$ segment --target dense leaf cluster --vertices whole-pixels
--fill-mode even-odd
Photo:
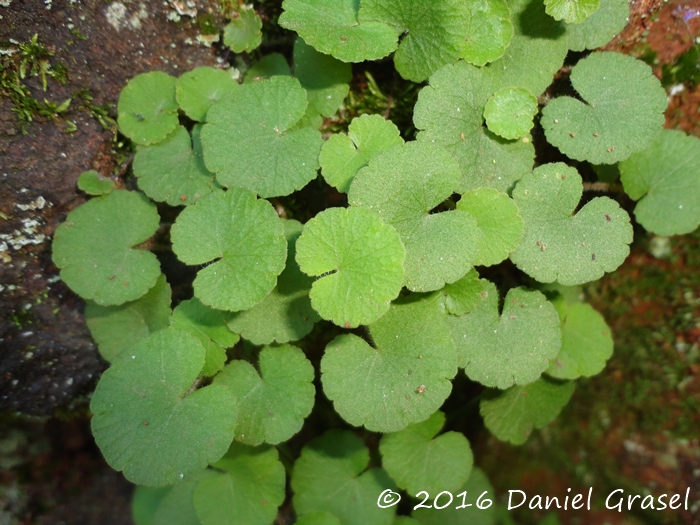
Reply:
[[[395,508],[379,508],[375,501],[385,489],[494,496],[485,474],[474,466],[469,442],[461,433],[443,430],[446,419],[440,408],[451,393],[458,369],[485,388],[479,402],[485,425],[498,439],[517,444],[554,419],[571,397],[575,378],[598,374],[612,353],[612,334],[602,317],[572,288],[615,270],[627,257],[633,229],[627,212],[609,196],[582,200],[583,180],[576,167],[619,163],[624,189],[637,204],[635,218],[648,230],[665,235],[688,233],[700,224],[699,141],[677,131],[662,131],[665,92],[644,63],[616,53],[593,52],[573,66],[570,79],[577,96],[540,97],[564,62],[568,50],[582,51],[603,45],[626,23],[626,0],[559,0],[555,1],[285,0],[279,24],[298,33],[291,68],[282,55],[272,53],[251,66],[241,82],[224,69],[199,67],[176,79],[158,71],[137,76],[123,89],[119,102],[119,129],[137,145],[133,168],[141,192],[118,189],[91,171],[80,177],[79,188],[96,197],[70,213],[56,233],[52,255],[67,285],[88,301],[86,320],[104,358],[111,362],[91,401],[93,433],[108,462],[137,485],[133,513],[138,524],[271,524],[286,496],[287,476],[299,525],[495,523],[495,509],[421,509],[395,520]],[[392,53],[397,72],[412,82],[426,81],[414,109],[417,139],[405,143],[398,128],[379,114],[352,119],[346,132],[321,136],[322,118],[335,115],[348,93],[352,62],[381,59]],[[158,211],[150,200],[183,207],[169,231],[175,256],[196,270],[193,298],[172,305],[170,286],[144,243],[159,227]],[[318,176],[347,197],[348,206],[327,208],[305,223],[280,218],[271,200],[300,190]],[[321,394],[349,426],[330,429],[306,443],[295,462],[282,444],[299,432]],[[237,54],[259,46],[261,22],[255,11],[243,6],[224,31],[224,42]],[[571,161],[536,165],[532,127],[540,121],[547,140]],[[521,286],[509,289],[481,276],[508,259],[524,274]],[[307,337],[317,323],[328,343],[316,368]],[[375,456],[351,426],[383,433]]]

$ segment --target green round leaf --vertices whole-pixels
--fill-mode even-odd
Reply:
[[[497,264],[506,259],[510,253],[516,250],[523,238],[524,226],[523,220],[514,201],[506,194],[491,188],[480,188],[464,194],[457,204],[457,209],[465,211],[476,219],[478,227],[483,234],[478,245],[478,254],[473,261],[474,266],[489,266]]]
[[[348,129],[348,134],[333,134],[323,146],[319,158],[323,176],[327,183],[342,192],[347,193],[354,178],[358,171],[368,163],[370,159],[378,154],[404,142],[400,136],[398,128],[390,121],[379,115],[370,115],[366,114],[352,120]]]
[[[114,189],[115,185],[113,180],[108,178],[102,178],[98,172],[94,170],[88,170],[80,175],[77,182],[77,185],[80,190],[90,195],[101,195],[109,193]]]
[[[573,24],[580,24],[598,10],[600,6],[600,0],[543,0],[546,7],[546,12],[556,20],[564,20],[568,23]]]
[[[249,68],[244,79],[244,83],[248,83],[260,80],[274,76],[291,76],[291,70],[285,57],[279,53],[272,53],[263,57]]]
[[[508,141],[497,136],[483,126],[483,110],[488,99],[498,88],[497,82],[482,70],[464,62],[459,62],[441,69],[430,78],[430,85],[420,91],[416,105],[413,120],[419,131],[417,138],[419,142],[429,142],[445,147],[458,162],[463,174],[456,190],[461,193],[482,187],[492,187],[502,191],[508,190],[514,183],[531,170],[534,162],[534,149],[530,140]]]
[[[146,338],[151,334],[168,326],[170,317],[171,289],[162,273],[158,278],[155,285],[143,296],[136,300],[116,306],[101,306],[91,302],[87,303],[85,311],[86,322],[93,338],[98,345],[99,352],[105,360],[112,361],[124,350],[132,347],[139,341]]]
[[[520,246],[510,257],[517,267],[538,281],[544,283],[556,281],[564,285],[576,285],[595,280],[618,268],[627,257],[633,236],[632,227],[627,213],[619,207],[618,203],[607,197],[597,197],[590,201],[573,216],[574,212],[580,201],[583,188],[581,178],[576,170],[561,163],[541,165],[520,181],[512,194],[525,223],[525,234]]]
[[[421,525],[495,525],[496,507],[494,503],[496,499],[495,492],[486,475],[481,469],[474,467],[466,483],[454,492],[454,503],[443,509],[427,508],[420,508],[414,511],[412,515]],[[462,503],[462,497],[456,496],[466,491],[465,502],[472,505],[465,508],[457,509]],[[478,500],[483,506],[490,505],[482,510],[476,506]],[[447,499],[441,499],[439,503],[444,504]],[[489,499],[492,503],[488,504]]]
[[[605,45],[626,26],[630,11],[628,0],[600,0],[600,6],[598,10],[580,24],[566,24],[566,36],[568,47],[573,51],[583,51],[587,49],[594,49]]]
[[[125,135],[138,144],[145,145],[151,144],[161,141],[173,131],[179,123],[177,114],[178,106],[175,93],[176,79],[162,72],[154,71],[135,76],[121,91],[118,104],[118,123],[120,131]]]
[[[559,312],[561,321],[562,343],[561,350],[548,369],[546,374],[559,379],[575,379],[582,376],[589,377],[599,373],[605,366],[606,361],[612,356],[614,346],[611,332],[602,315],[586,303],[567,304],[562,299]]]
[[[649,231],[662,236],[680,235],[692,232],[700,225],[700,139],[677,130],[664,130],[649,148],[633,155],[620,164],[621,179],[625,192],[632,198],[639,201],[634,210],[637,221]]]
[[[126,478],[135,483],[156,487],[174,483],[204,467],[224,454],[233,437],[236,417],[235,399],[227,388],[213,385],[188,393],[204,365],[205,352],[198,340],[188,333],[172,329],[166,329],[155,333],[115,359],[112,366],[103,374],[92,398],[90,407],[94,415],[91,424],[95,439],[108,463],[116,470],[123,471]]]
[[[538,111],[537,99],[530,92],[523,88],[509,87],[500,90],[490,97],[484,108],[484,116],[489,130],[506,139],[515,139],[529,135],[530,131],[534,124],[533,119]]]
[[[259,355],[259,373],[249,362],[238,360],[229,363],[220,374],[215,377],[214,383],[226,386],[233,392],[238,401],[238,416],[235,434],[235,439],[249,445],[258,445],[264,442],[275,444],[288,440],[301,429],[305,417],[309,415],[314,404],[315,389],[312,383],[314,376],[314,369],[301,350],[291,345],[284,345],[279,347],[264,347]]]
[[[429,143],[412,141],[395,147],[371,159],[368,165],[356,174],[347,197],[351,205],[377,211],[385,222],[395,227],[406,249],[405,272],[405,285],[412,291],[432,291],[442,288],[446,282],[453,282],[464,276],[471,268],[471,264],[477,254],[478,243],[482,235],[473,217],[459,209],[431,214],[431,210],[451,196],[460,180],[461,172],[456,162],[446,150]]]
[[[321,115],[327,117],[334,115],[349,92],[349,83],[352,78],[351,65],[340,61],[331,56],[318,52],[301,38],[297,38],[294,47],[294,76],[299,79],[302,87],[306,90],[309,108]]]
[[[284,269],[286,254],[286,242],[284,238],[284,228],[271,204],[264,200],[258,200],[252,192],[239,188],[232,188],[227,191],[211,193],[192,206],[186,208],[178,217],[171,230],[173,250],[181,261],[189,265],[200,265],[215,261],[198,272],[194,285],[195,296],[207,305],[220,310],[238,311],[249,308],[264,299],[275,286],[277,277]]]
[[[582,60],[572,69],[571,82],[583,101],[567,96],[557,98],[549,102],[543,110],[541,121],[547,140],[568,156],[577,160],[586,160],[596,164],[611,164],[625,159],[633,153],[647,148],[660,133],[664,122],[664,112],[667,104],[665,91],[649,66],[643,62],[622,54],[609,52],[598,52]]]
[[[318,155],[323,142],[319,131],[306,127],[294,128],[305,114],[307,106],[306,93],[297,80],[286,76],[276,76],[248,84],[243,84],[240,88],[226,94],[207,114],[207,122],[202,131],[202,141],[205,152],[205,162],[208,169],[217,174],[217,180],[225,186],[244,187],[264,197],[287,195],[303,187],[317,175]]]
[[[322,318],[330,320],[336,324],[348,328],[370,323],[382,316],[389,308],[390,302],[398,296],[404,279],[403,263],[405,252],[398,235],[393,227],[384,223],[376,213],[366,209],[352,208],[330,208],[320,213],[306,224],[297,244],[296,260],[304,274],[321,277],[313,283],[310,295],[312,305]]]
[[[166,202],[172,206],[193,204],[201,197],[210,193],[217,187],[213,174],[208,171],[201,156],[194,151],[190,135],[184,127],[178,126],[173,134],[157,144],[150,146],[139,147],[134,158],[133,170],[138,179],[139,188],[155,201]]]
[[[452,315],[463,315],[472,311],[488,297],[489,282],[480,278],[476,270],[472,269],[461,279],[452,284],[448,284],[438,293],[443,297],[439,302],[440,306],[448,313]]]
[[[360,12],[360,20],[365,23],[369,22],[384,23],[392,27],[397,35],[401,35],[400,43],[394,57],[395,68],[403,78],[416,82],[426,81],[431,74],[443,66],[457,61],[462,51],[469,27],[469,10],[466,3],[461,0],[443,0],[439,2],[427,2],[423,0],[363,0]]]
[[[468,3],[469,17],[467,39],[461,55],[464,60],[477,66],[482,66],[501,57],[510,43],[514,33],[507,2],[503,0],[478,0]]]
[[[226,360],[226,348],[232,348],[239,340],[239,336],[229,330],[226,324],[228,314],[202,304],[196,297],[182,302],[173,310],[170,325],[178,329],[189,332],[197,338],[205,349],[205,364],[201,372],[202,376],[212,376],[222,369]]]
[[[282,27],[296,32],[310,45],[322,53],[330,55],[344,62],[359,62],[379,59],[388,55],[396,49],[398,36],[391,27],[384,23],[358,21],[359,2],[355,0],[284,0],[282,6],[284,11],[279,18],[279,23]]]
[[[273,342],[282,343],[299,340],[309,333],[320,318],[316,311],[312,308],[309,296],[313,280],[301,272],[294,258],[296,251],[296,240],[300,236],[303,226],[296,220],[284,220],[285,234],[288,245],[287,261],[284,271],[279,275],[276,286],[261,302],[249,309],[232,314],[228,325],[230,329],[256,345],[269,344]]]
[[[295,464],[291,480],[291,487],[294,493],[293,502],[297,514],[302,515],[316,511],[326,511],[338,517],[342,525],[391,525],[395,514],[395,507],[381,509],[377,504],[377,498],[386,489],[395,489],[394,484],[384,470],[379,468],[367,469],[370,460],[369,451],[360,439],[351,432],[335,429],[327,431],[324,435],[313,440],[303,448],[301,455]]]
[[[209,108],[221,98],[223,94],[238,87],[238,83],[231,76],[230,71],[211,67],[198,67],[184,74],[176,80],[176,98],[180,107],[188,117],[196,121],[204,121]]]
[[[253,447],[233,442],[229,450],[223,458],[212,464],[219,472],[199,482],[194,492],[194,505],[199,520],[204,524],[229,525],[269,525],[274,521],[279,507],[285,499],[285,468],[278,459],[277,449],[267,446]]]
[[[414,495],[423,490],[431,494],[437,494],[443,491],[455,491],[467,481],[473,464],[473,456],[468,440],[460,432],[447,432],[435,438],[445,424],[445,416],[443,412],[438,411],[425,421],[410,425],[400,432],[386,434],[381,438],[380,447],[383,466],[400,487]]]
[[[199,482],[204,479],[215,474],[214,470],[206,469],[198,472],[180,482],[175,485],[167,487],[168,491],[160,502],[154,514],[152,525],[202,525],[196,514],[193,502],[194,491]]]
[[[240,10],[233,13],[232,20],[224,29],[223,41],[225,45],[230,47],[235,53],[249,52],[254,50],[261,44],[262,36],[262,21],[254,9],[242,6]]]
[[[72,290],[85,299],[90,299],[101,305],[116,305],[137,299],[154,286],[160,273],[159,262],[153,253],[133,247],[147,240],[156,232],[160,220],[155,206],[141,193],[117,190],[106,195],[91,200],[69,213],[65,221],[56,230],[53,243],[53,261],[61,270],[61,278]]]
[[[574,382],[557,383],[543,378],[524,386],[514,386],[505,391],[488,389],[483,392],[480,403],[480,412],[488,429],[501,441],[507,441],[515,445],[524,444],[534,428],[540,429],[554,420],[570,399],[575,387]]]
[[[295,523],[295,525],[342,525],[340,520],[334,515],[328,512],[322,511],[312,511],[299,517]]]
[[[401,430],[409,424],[424,420],[440,407],[451,391],[451,380],[457,372],[455,346],[434,298],[393,303],[385,315],[369,327],[374,348],[362,339],[352,334],[339,336],[328,344],[321,364],[323,391],[334,404],[334,408],[346,421],[355,426],[363,425],[370,431],[391,432]]]
[[[499,314],[498,304],[499,296],[494,285],[490,284],[487,289],[488,295],[470,314],[459,316],[445,316],[457,347],[459,366],[463,366],[468,377],[487,386],[504,389],[516,384],[522,385],[534,382],[549,365],[549,361],[557,355],[561,346],[561,337],[558,314],[542,293],[521,288],[511,289],[504,300],[502,313]]]

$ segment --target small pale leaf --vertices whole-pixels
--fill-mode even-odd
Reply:
[[[558,314],[542,293],[521,288],[511,289],[505,297],[502,314],[498,310],[498,293],[494,285],[489,284],[487,298],[470,313],[463,316],[445,316],[457,347],[459,366],[463,367],[468,377],[487,386],[504,389],[516,384],[522,385],[534,382],[548,368],[550,360],[557,356],[561,346],[561,337]]]
[[[575,386],[573,382],[558,383],[542,378],[532,383],[524,386],[514,386],[505,391],[490,389],[485,390],[480,400],[480,412],[488,429],[501,441],[507,441],[515,445],[519,445],[525,443],[533,429],[540,429],[553,421],[572,396]]]
[[[543,0],[546,7],[546,12],[556,20],[564,20],[570,24],[579,24],[583,22],[600,8],[600,0]]]
[[[489,130],[506,139],[515,139],[529,135],[534,124],[533,119],[538,111],[537,99],[530,92],[523,88],[509,87],[500,90],[493,94],[486,103],[484,110],[484,116]]]
[[[211,193],[183,211],[178,217],[171,230],[173,250],[181,261],[189,265],[201,265],[213,262],[199,271],[194,282],[194,295],[205,304],[219,310],[237,311],[249,308],[264,299],[275,286],[277,277],[284,269],[286,254],[286,244],[283,225],[269,201],[257,199],[252,192],[239,188],[231,188],[227,191]]]
[[[261,44],[262,34],[262,20],[252,7],[243,6],[240,10],[234,13],[231,22],[224,29],[223,41],[225,45],[230,47],[235,53],[249,52],[254,50]]]
[[[636,220],[649,231],[662,236],[680,235],[692,232],[700,225],[700,138],[689,136],[678,130],[664,130],[649,148],[634,154],[620,164],[621,180],[625,191],[632,199],[639,200],[634,211]]]
[[[101,305],[116,305],[137,299],[154,286],[160,273],[159,262],[153,253],[133,247],[149,239],[157,230],[160,219],[155,206],[143,194],[122,190],[115,190],[109,194],[90,200],[68,214],[66,220],[56,230],[53,243],[53,262],[60,268],[63,281],[80,296]]]
[[[115,187],[114,180],[107,178],[102,178],[98,172],[94,170],[88,170],[80,175],[77,182],[77,185],[80,190],[90,195],[102,195],[111,192]]]
[[[629,254],[629,245],[632,241],[633,233],[628,214],[613,200],[607,197],[595,197],[573,215],[580,201],[583,189],[582,180],[577,170],[562,163],[541,165],[518,183],[513,195],[525,224],[525,234],[520,246],[510,257],[517,267],[543,284],[555,281],[568,286],[581,284],[598,279],[606,272],[611,272],[619,267]]]
[[[120,94],[118,105],[118,124],[121,132],[138,144],[145,145],[151,144],[161,141],[173,131],[178,125],[178,107],[175,90],[176,79],[160,71],[154,71],[138,75],[128,82]]]
[[[306,224],[297,244],[296,259],[302,271],[308,275],[321,277],[313,283],[310,295],[312,305],[322,318],[330,320],[340,326],[349,328],[375,321],[389,309],[390,302],[398,296],[404,280],[403,262],[405,257],[404,248],[395,229],[382,221],[377,213],[361,208],[330,208],[320,213]]]
[[[489,266],[497,264],[506,259],[508,255],[517,249],[523,237],[524,229],[524,224],[516,204],[508,195],[491,188],[481,188],[465,193],[457,204],[457,209],[465,211],[475,218],[478,226],[483,235],[478,245],[478,254],[472,264],[479,266]]]
[[[328,344],[321,365],[323,389],[327,397],[333,401],[335,409],[346,421],[355,426],[363,425],[370,431],[393,432],[425,419],[440,407],[451,391],[451,380],[457,372],[455,346],[443,318],[437,307],[435,298],[419,299],[413,297],[406,301],[396,301],[382,318],[370,325],[369,329],[375,348],[354,334],[341,335]]]
[[[477,66],[482,66],[501,57],[510,43],[514,33],[507,2],[503,0],[478,0],[468,2],[469,16],[467,39],[461,55],[464,60]]]
[[[436,437],[446,422],[444,412],[437,411],[433,415],[423,422],[412,424],[399,432],[386,434],[382,437],[379,450],[382,456],[382,465],[396,482],[399,487],[414,495],[423,490],[431,494],[437,494],[443,491],[454,492],[467,481],[473,465],[473,456],[468,440],[459,432],[447,432]]]
[[[641,61],[622,54],[609,52],[597,52],[583,59],[572,69],[571,82],[582,100],[568,96],[562,96],[550,101],[543,110],[541,122],[548,141],[569,157],[580,161],[585,160],[595,164],[611,164],[625,159],[633,153],[649,147],[662,130],[667,102],[666,93],[648,65]]]
[[[347,193],[354,177],[361,168],[367,165],[370,159],[378,154],[404,142],[400,136],[398,128],[390,121],[379,115],[363,115],[352,120],[348,129],[348,134],[333,134],[323,146],[319,158],[323,176],[327,183],[342,192]]]
[[[238,401],[238,416],[235,434],[235,439],[249,445],[258,445],[264,442],[272,444],[276,444],[289,439],[301,429],[305,417],[310,413],[314,403],[315,389],[312,383],[314,376],[314,369],[301,350],[291,345],[283,345],[278,347],[264,347],[259,355],[259,373],[250,363],[240,360],[231,361],[214,379],[214,383],[226,386],[233,392]]]
[[[218,181],[225,186],[244,187],[264,197],[287,195],[303,187],[317,175],[319,152],[323,142],[319,131],[307,127],[295,128],[296,124],[304,117],[307,107],[306,92],[295,78],[284,76],[275,76],[270,78],[242,85],[239,89],[227,93],[207,114],[207,123],[202,130],[202,141],[205,152],[205,162],[208,169],[216,174]]]
[[[196,121],[204,121],[209,108],[220,99],[225,92],[238,88],[238,84],[231,76],[230,71],[211,67],[199,67],[183,74],[176,80],[176,96],[178,104],[188,117]]]
[[[233,438],[236,419],[236,400],[225,386],[212,385],[187,393],[204,365],[205,351],[197,339],[185,332],[169,328],[155,333],[115,359],[111,367],[103,374],[92,398],[90,407],[94,415],[91,422],[93,434],[107,462],[116,470],[122,471],[127,479],[138,484],[156,487],[174,483],[200,470],[223,455]]]
[[[463,315],[469,313],[477,307],[482,302],[488,298],[489,282],[480,278],[475,269],[472,269],[461,279],[451,284],[447,284],[439,293],[444,297],[439,303],[444,309],[448,313],[452,315]]]
[[[303,515],[316,511],[325,511],[338,517],[342,525],[391,525],[395,514],[395,507],[381,509],[377,505],[377,498],[386,489],[396,489],[395,485],[383,469],[375,468],[367,469],[370,460],[369,451],[362,441],[351,432],[333,429],[314,439],[303,448],[301,455],[295,464],[291,480],[291,487],[294,493],[293,500],[294,507],[298,514]]]

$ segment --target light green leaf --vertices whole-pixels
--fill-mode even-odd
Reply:
[[[482,66],[501,57],[510,43],[514,33],[507,2],[503,0],[476,0],[468,3],[469,17],[467,39],[461,55],[464,60],[477,66]]]
[[[543,378],[524,386],[514,386],[505,391],[488,389],[483,392],[480,403],[480,412],[488,429],[501,441],[507,441],[515,445],[524,444],[534,428],[540,429],[554,420],[570,399],[575,387],[573,382],[558,383]]]
[[[412,515],[421,525],[495,525],[495,492],[486,475],[481,469],[474,467],[466,483],[454,492],[454,503],[442,509],[429,508],[421,508],[414,511]],[[457,508],[463,504],[462,497],[457,495],[466,492],[465,501],[467,505],[472,504],[465,508]],[[438,501],[441,505],[445,504],[448,498],[444,496]],[[477,508],[477,501],[482,505],[483,509]]]
[[[234,442],[225,456],[211,465],[221,471],[199,482],[194,493],[194,504],[198,517],[203,524],[229,525],[269,525],[274,521],[279,507],[285,499],[285,470],[278,458],[278,451],[271,446],[253,447]]]
[[[398,296],[404,279],[403,263],[405,252],[398,235],[393,227],[384,223],[376,213],[365,209],[352,207],[348,208],[330,208],[320,213],[306,224],[297,244],[296,259],[302,271],[311,276],[321,276],[313,283],[310,295],[312,305],[322,318],[330,320],[341,327],[352,328],[375,321],[389,309],[390,302]]]
[[[466,3],[461,0],[444,0],[427,4],[424,0],[362,0],[360,15],[361,23],[373,22],[389,24],[395,31],[397,36],[401,35],[400,43],[394,57],[395,68],[403,78],[416,82],[426,81],[430,75],[443,66],[458,61],[468,32],[469,12]]]
[[[700,225],[700,139],[677,130],[664,130],[649,148],[634,154],[628,159],[620,164],[621,180],[625,191],[633,200],[639,200],[634,211],[637,221],[649,231],[662,236],[680,235],[692,232]]]
[[[291,70],[285,57],[279,53],[272,53],[263,57],[249,68],[244,79],[244,83],[248,83],[260,80],[274,76],[291,76]]]
[[[368,165],[357,173],[352,183],[348,196],[349,204],[378,212],[385,222],[395,227],[406,249],[405,272],[405,285],[412,291],[433,291],[464,276],[471,268],[471,264],[478,252],[478,244],[482,236],[475,219],[465,212],[457,210],[431,214],[431,210],[451,196],[460,180],[461,172],[456,162],[446,150],[429,143],[412,141],[395,147],[371,159]]]
[[[366,114],[352,120],[348,129],[348,134],[333,134],[323,146],[319,158],[323,176],[327,183],[344,193],[348,192],[351,183],[357,172],[368,163],[370,159],[378,154],[404,142],[400,136],[398,128],[390,121],[379,115],[370,115]]]
[[[478,256],[472,261],[475,266],[489,266],[497,264],[506,259],[510,253],[516,250],[523,238],[524,226],[523,220],[515,203],[508,195],[491,188],[480,188],[464,194],[457,204],[457,209],[465,211],[476,219],[478,227],[483,234],[478,245]]]
[[[573,24],[580,24],[598,10],[600,6],[600,0],[543,0],[546,7],[546,12],[556,20],[564,20],[568,23]]]
[[[628,214],[616,202],[607,197],[596,197],[590,201],[574,215],[572,215],[579,204],[583,188],[581,177],[576,170],[561,163],[541,165],[520,181],[512,194],[525,223],[525,234],[520,246],[510,257],[517,267],[538,281],[545,283],[556,281],[564,285],[576,285],[595,280],[618,268],[627,257],[633,233]]]
[[[178,217],[171,230],[173,250],[181,261],[189,265],[201,265],[216,261],[199,271],[194,282],[195,296],[207,305],[220,310],[238,311],[249,308],[264,299],[275,286],[277,277],[284,269],[286,254],[286,242],[284,238],[284,228],[271,204],[267,201],[257,199],[252,192],[239,188],[231,188],[227,191],[211,193],[192,206],[186,208]]]
[[[197,298],[181,302],[173,311],[169,324],[175,328],[189,332],[197,338],[205,349],[205,364],[200,374],[207,377],[212,376],[222,369],[226,360],[226,348],[231,348],[238,342],[239,336],[229,330],[226,324],[228,314],[202,304]]]
[[[115,359],[111,367],[103,374],[92,398],[90,408],[94,415],[91,423],[93,435],[105,458],[112,468],[123,472],[126,478],[134,483],[156,487],[174,483],[204,467],[224,454],[233,437],[236,417],[235,399],[226,387],[211,385],[188,393],[204,365],[205,352],[198,340],[188,333],[170,328],[155,333]]]
[[[315,389],[312,383],[314,376],[314,369],[301,350],[291,345],[283,345],[279,347],[264,347],[259,355],[259,373],[250,363],[240,360],[231,361],[214,379],[214,383],[226,386],[233,392],[238,401],[238,416],[235,434],[235,439],[249,445],[258,445],[264,442],[274,444],[288,440],[301,429],[305,417],[309,415],[314,404]]]
[[[566,155],[577,160],[587,160],[595,164],[611,164],[625,159],[633,153],[649,147],[662,130],[667,102],[666,93],[648,65],[629,56],[610,52],[597,52],[582,60],[572,69],[571,82],[582,100],[567,96],[559,97],[549,102],[543,110],[541,122],[548,141],[558,148]]]
[[[400,432],[385,434],[380,441],[380,452],[382,456],[382,465],[399,486],[414,495],[423,490],[431,494],[437,494],[443,491],[455,491],[467,481],[473,464],[473,456],[468,440],[460,432],[447,432],[435,438],[445,424],[445,416],[443,412],[437,411],[425,421],[410,425]]]
[[[459,62],[441,69],[430,78],[430,85],[420,91],[413,118],[416,126],[420,130],[417,136],[418,141],[433,143],[445,147],[458,162],[463,174],[456,190],[460,193],[482,187],[492,187],[502,191],[508,190],[514,183],[531,170],[534,162],[534,149],[530,140],[507,141],[485,129],[482,115],[487,100],[497,89],[497,82],[482,70],[464,62]]]
[[[233,13],[231,21],[224,29],[223,41],[225,45],[230,47],[236,53],[249,52],[254,50],[261,44],[262,34],[262,21],[253,8],[243,5],[239,11]]]
[[[77,185],[80,190],[90,195],[101,195],[109,193],[114,189],[115,185],[113,180],[108,178],[102,178],[98,172],[94,170],[88,170],[80,175],[77,182]]]
[[[170,491],[171,487],[154,488],[142,486],[136,486],[131,500],[132,518],[136,525],[153,525],[153,518],[157,510],[160,503],[166,494]]]
[[[613,355],[613,341],[610,329],[607,325],[602,315],[586,303],[567,304],[563,299],[555,300],[561,321],[562,343],[561,350],[548,369],[546,374],[559,379],[575,379],[582,376],[589,377],[599,373],[605,366],[606,361]]]
[[[335,409],[346,421],[355,426],[363,425],[370,431],[391,432],[401,430],[409,424],[424,420],[440,407],[451,391],[451,380],[457,372],[455,346],[434,298],[420,300],[413,297],[408,300],[395,302],[384,316],[369,327],[374,348],[362,339],[352,334],[339,336],[328,344],[321,364],[323,391],[334,404]]]
[[[201,156],[194,151],[190,135],[184,127],[178,126],[174,132],[164,140],[154,145],[138,147],[134,159],[133,170],[138,179],[139,188],[151,198],[156,201],[166,202],[172,206],[193,204],[201,197],[210,193],[217,187],[213,174],[208,171]]]
[[[377,506],[377,498],[386,489],[395,489],[394,484],[384,470],[379,468],[367,469],[370,460],[369,451],[362,441],[351,432],[333,429],[316,438],[304,447],[292,473],[291,486],[294,493],[293,502],[296,512],[301,515],[315,511],[326,511],[338,517],[342,525],[391,525],[395,514],[395,507],[382,509]]]
[[[118,123],[120,131],[125,135],[138,144],[145,145],[151,144],[161,141],[175,129],[178,124],[178,105],[176,100],[175,89],[176,79],[162,72],[154,71],[138,75],[128,82],[120,94],[118,105]]]
[[[313,280],[301,272],[294,258],[296,251],[296,241],[304,227],[296,220],[284,220],[285,234],[288,245],[287,261],[284,271],[279,275],[276,286],[261,302],[249,309],[232,314],[228,324],[229,328],[254,344],[258,345],[269,344],[273,342],[282,343],[299,340],[309,333],[320,318],[316,311],[312,308],[309,296]]]
[[[176,80],[176,98],[180,107],[188,117],[196,121],[204,121],[209,108],[221,98],[224,93],[238,88],[238,83],[231,76],[230,71],[211,67],[199,67],[185,73]]]
[[[317,175],[318,157],[322,143],[320,132],[307,127],[294,128],[305,114],[307,106],[306,93],[297,80],[287,76],[276,76],[271,78],[243,85],[237,90],[227,93],[207,114],[207,122],[202,131],[202,141],[205,151],[205,162],[208,169],[217,174],[217,180],[225,186],[244,187],[264,197],[287,195],[303,187]]]
[[[397,48],[398,36],[391,27],[384,23],[358,21],[359,2],[355,0],[284,0],[282,6],[284,11],[279,18],[279,24],[284,28],[295,31],[310,45],[322,53],[330,55],[344,62],[361,62],[367,60],[376,60],[387,56]]]
[[[561,346],[561,337],[558,314],[542,293],[521,288],[511,289],[505,297],[502,313],[499,314],[499,297],[494,284],[487,287],[488,297],[470,313],[459,317],[450,315],[445,317],[457,347],[459,366],[463,367],[468,377],[487,386],[505,389],[515,384],[522,385],[536,381],[549,365],[549,361],[557,355]]]
[[[328,512],[322,511],[312,511],[299,517],[295,523],[295,525],[342,525],[340,520],[334,515]]]
[[[306,90],[309,108],[326,117],[334,115],[349,92],[348,82],[353,78],[350,64],[344,63],[326,54],[322,54],[309,45],[301,38],[297,38],[294,47],[294,76],[299,79],[302,87]]]
[[[461,279],[452,284],[448,284],[438,293],[442,296],[438,304],[448,313],[452,315],[463,315],[468,313],[475,309],[481,302],[487,299],[489,282],[480,278],[476,270],[472,269]]]
[[[605,45],[626,26],[630,11],[628,0],[600,0],[600,6],[598,10],[580,24],[566,24],[566,35],[568,47],[573,51],[583,51],[587,49],[594,49]]]
[[[91,302],[87,303],[85,311],[86,322],[93,338],[96,342],[101,356],[108,361],[112,361],[124,350],[132,347],[139,341],[146,338],[151,334],[168,326],[170,317],[171,289],[162,273],[158,278],[155,285],[143,296],[136,300],[116,306],[101,306]]]
[[[523,88],[509,87],[501,89],[492,95],[487,102],[484,109],[484,116],[489,130],[506,139],[515,139],[528,136],[534,124],[533,119],[538,111],[537,99],[530,92]]]
[[[160,220],[155,206],[142,194],[135,192],[116,190],[108,194],[88,201],[68,214],[66,220],[56,230],[53,243],[53,261],[61,270],[61,278],[75,293],[100,305],[116,305],[137,299],[154,286],[160,273],[159,262],[153,253],[133,247],[147,240],[156,232]]]
[[[175,485],[168,487],[168,492],[162,499],[153,517],[152,525],[202,525],[196,514],[193,502],[194,491],[198,483],[202,480],[215,474],[214,470],[206,469],[198,472],[187,478]]]

